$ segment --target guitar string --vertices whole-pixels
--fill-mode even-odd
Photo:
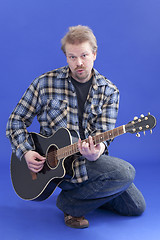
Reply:
[[[79,152],[78,147],[78,143],[74,143],[74,144],[67,146],[64,147],[60,149],[55,150],[51,152],[48,152],[49,156],[61,158],[69,156],[74,154],[78,152]],[[111,139],[119,135],[125,133],[121,130],[123,130],[123,126],[121,126],[116,128],[100,134],[96,136],[93,136],[94,145],[95,144],[102,142],[102,141]],[[87,142],[90,140],[86,139],[81,142],[83,143],[84,141]]]

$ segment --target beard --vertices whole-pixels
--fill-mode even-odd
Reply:
[[[86,82],[90,79],[91,73],[91,72],[86,71],[86,69],[82,67],[80,68],[76,68],[74,72],[73,74],[72,72],[72,77],[76,80],[80,82]]]

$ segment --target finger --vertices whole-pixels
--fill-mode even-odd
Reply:
[[[80,153],[82,154],[82,148],[81,139],[79,137],[78,144],[78,148]]]
[[[33,164],[40,167],[43,166],[44,162],[45,162],[46,158],[42,156],[38,153],[36,151],[36,154],[34,156],[34,160],[32,162]]]
[[[80,138],[78,141],[78,146],[79,150],[83,151],[84,150],[87,148],[88,148],[88,146],[86,142],[84,141],[82,142]]]
[[[85,152],[89,152],[90,151],[89,147],[89,143],[85,142],[83,142],[82,145],[82,151]]]
[[[89,138],[89,146],[91,151],[94,151],[95,148],[92,137],[90,135]]]
[[[99,145],[98,143],[95,147],[96,150],[100,151],[101,147],[100,143]]]
[[[33,166],[38,168],[39,167],[43,166],[44,165],[44,161],[39,160],[41,161],[35,159],[31,159],[33,160],[28,161],[28,164],[32,167]]]
[[[38,169],[37,169],[33,167],[28,168],[33,172],[37,173],[42,170],[43,167],[42,167]]]
[[[78,147],[80,151],[81,148],[81,139],[79,138],[78,143]]]
[[[30,165],[29,163],[29,167],[35,169],[35,170],[39,170],[43,168],[44,164],[44,163],[39,164],[41,165],[36,165],[31,163]]]
[[[45,161],[47,159],[39,154],[40,153],[35,152],[35,158],[39,159],[37,160]]]
[[[82,144],[82,149],[85,148],[89,147],[88,146],[88,144],[84,141]]]
[[[43,157],[38,153],[34,151],[29,151],[24,155],[26,156],[24,156],[27,163],[32,163],[38,165],[39,165],[39,162],[43,162],[44,164],[45,158],[46,157]]]
[[[31,170],[31,168],[37,170],[38,170],[43,168],[44,164],[38,165],[31,163],[29,163],[28,166]]]
[[[29,158],[27,162],[28,166],[32,167],[37,169],[43,167],[45,160],[40,160],[38,159],[34,156],[33,158]]]

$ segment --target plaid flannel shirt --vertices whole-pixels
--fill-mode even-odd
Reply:
[[[31,84],[15,108],[10,117],[7,124],[6,135],[10,139],[12,150],[16,153],[17,157],[21,159],[22,157],[27,151],[35,149],[34,143],[31,136],[28,132],[27,129],[31,124],[36,115],[40,125],[40,134],[47,137],[52,135],[58,128],[63,127],[79,132],[78,115],[78,104],[75,89],[71,82],[69,67],[66,66],[61,68],[48,72],[35,79]],[[87,139],[89,135],[97,134],[114,128],[116,121],[119,105],[119,92],[116,86],[103,76],[98,73],[94,68],[93,71],[93,82],[88,95],[84,108],[83,120],[82,124],[84,129],[85,136]],[[71,181],[76,183],[80,183],[88,179],[85,164],[85,159],[81,157],[74,161],[74,170],[75,174]],[[104,142],[106,146],[106,151],[110,141]]]

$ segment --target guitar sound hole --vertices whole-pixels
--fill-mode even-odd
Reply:
[[[54,168],[58,165],[57,153],[57,149],[56,146],[52,145],[48,150],[47,155],[47,162],[49,167]]]

